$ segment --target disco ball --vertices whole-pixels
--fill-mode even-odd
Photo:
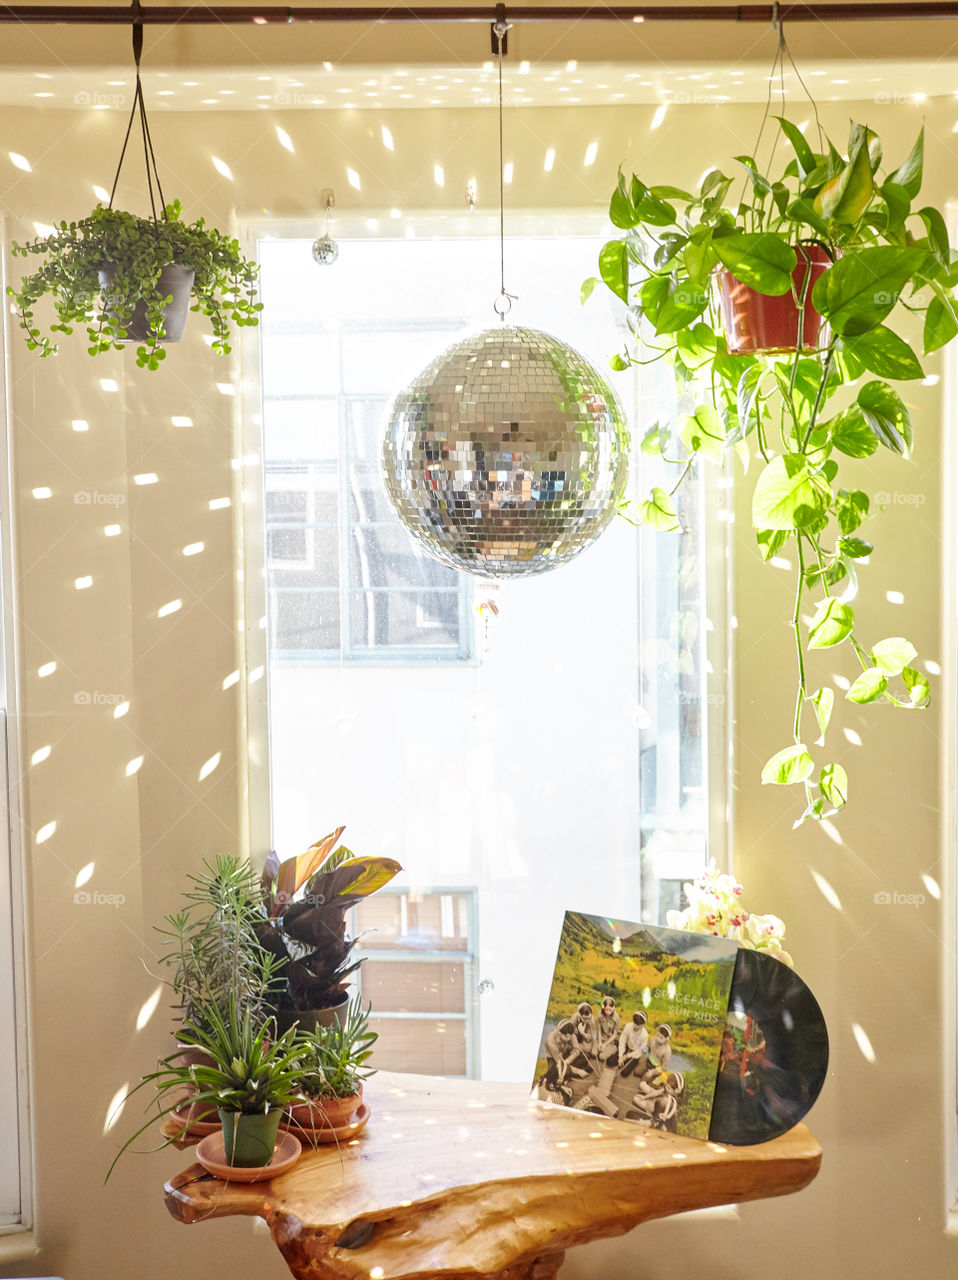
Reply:
[[[627,480],[629,437],[624,414],[611,387],[594,367],[572,348],[540,330],[503,326],[476,333],[447,349],[395,396],[388,410],[382,457],[386,490],[403,523],[432,555],[447,565],[483,576],[503,577],[536,574],[568,561],[592,542],[611,520]]]
[[[339,253],[339,245],[326,233],[321,237],[315,240],[312,246],[312,256],[319,265],[330,265],[337,260]]]

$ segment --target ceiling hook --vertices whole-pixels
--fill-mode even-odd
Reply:
[[[504,3],[497,3],[495,20],[491,25],[491,51],[494,56],[504,56],[508,54],[508,31],[512,24],[506,20],[506,7]]]

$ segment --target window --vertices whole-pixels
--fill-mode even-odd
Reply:
[[[364,1002],[371,1003],[374,1012],[370,1024],[379,1036],[377,1049],[393,1070],[448,1075],[475,1075],[477,1042],[476,1003],[472,995],[476,987],[476,896],[474,891],[433,889],[422,894],[383,891],[354,908],[352,930],[359,939],[357,953],[365,958],[360,972],[360,991]]]
[[[434,566],[401,527],[389,525],[378,475],[378,444],[387,398],[453,339],[462,321],[492,328],[499,262],[496,226],[478,216],[467,221],[416,219],[400,240],[340,231],[340,256],[332,268],[312,263],[309,233],[280,238],[274,225],[263,229],[260,252],[268,317],[262,336],[269,663],[269,749],[273,848],[290,857],[342,822],[350,849],[397,858],[405,873],[358,914],[356,927],[379,929],[365,937],[364,991],[373,1002],[382,1051],[411,1069],[511,1079],[532,1070],[564,910],[656,920],[678,902],[682,881],[719,850],[728,802],[723,787],[725,525],[715,518],[705,538],[705,503],[719,504],[723,494],[705,474],[689,476],[680,497],[690,531],[681,537],[651,533],[617,520],[573,563],[534,578],[489,583]],[[531,214],[506,248],[507,287],[519,296],[514,321],[558,334],[603,369],[623,341],[624,309],[597,296],[582,308],[578,286],[593,273],[603,231]],[[633,423],[634,497],[655,481],[638,443],[657,414],[675,411],[671,375],[655,368],[612,378]],[[456,920],[451,953],[444,942],[443,909]],[[404,660],[382,661],[394,644]],[[263,613],[254,593],[249,616]],[[300,615],[279,625],[280,610]]]
[[[379,478],[379,438],[398,356],[436,347],[465,323],[454,311],[410,322],[404,317],[336,317],[301,287],[304,244],[294,241],[271,241],[262,246],[264,288],[283,292],[283,306],[265,311],[262,345],[266,537],[269,637],[273,663],[464,661],[473,655],[472,590],[470,580],[432,559],[406,535],[384,494]],[[318,286],[324,279],[307,255],[307,268]],[[356,279],[365,306],[365,280]],[[383,371],[380,360],[387,351],[392,354]]]

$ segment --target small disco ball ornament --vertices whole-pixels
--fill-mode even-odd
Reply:
[[[339,255],[339,246],[327,233],[315,240],[312,247],[312,256],[319,265],[329,265],[335,262]]]
[[[571,347],[542,331],[505,325],[476,333],[448,348],[393,398],[388,411],[382,458],[386,490],[403,523],[432,555],[451,567],[484,576],[503,577],[537,574],[569,561],[591,543],[611,520],[627,481],[629,438],[625,417],[614,392],[597,370]]]

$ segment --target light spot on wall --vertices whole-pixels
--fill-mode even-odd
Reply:
[[[654,113],[649,126],[651,131],[657,130],[661,126],[665,119],[669,105],[665,103],[659,105]]]
[[[389,212],[390,218],[394,220],[400,219],[402,216],[402,211],[397,208],[392,208]]]
[[[249,674],[248,683],[251,684],[259,681],[264,675],[264,666],[259,666],[252,669]]]
[[[33,488],[32,493],[33,497],[38,500],[43,500],[52,497],[52,489],[46,486]]]
[[[347,167],[347,179],[350,185],[356,190],[361,190],[361,181],[358,172],[351,167]]]
[[[843,908],[840,899],[831,884],[815,870],[811,868],[811,875],[818,889],[827,902],[834,908],[839,911]]]
[[[876,1062],[877,1058],[870,1039],[862,1026],[857,1023],[852,1023],[852,1032],[858,1047],[863,1056],[868,1063],[872,1064]]]
[[[240,678],[240,674],[239,670],[234,670],[222,681],[222,688],[224,691],[237,684]]]
[[[833,674],[833,683],[841,690],[846,691],[850,688],[850,681],[844,675],[838,674]]]
[[[921,877],[922,881],[930,896],[936,900],[941,900],[941,890],[937,881],[927,873],[923,873]]]
[[[768,563],[774,567],[788,571],[792,569],[792,564],[787,558],[776,556],[769,558]]]
[[[295,153],[295,149],[292,141],[288,133],[278,125],[275,128],[277,139],[282,147],[291,153]]]
[[[205,780],[210,774],[216,770],[221,760],[221,753],[217,752],[204,763],[199,772],[198,777],[199,782]]]
[[[158,475],[155,473],[141,473],[133,475],[134,485],[141,486],[146,486],[158,483]]]
[[[570,72],[574,72],[577,68],[577,60],[569,60],[566,65],[566,70]]]
[[[211,159],[213,166],[220,175],[229,180],[233,181],[233,175],[230,168],[227,163],[215,155],[211,155]]]
[[[235,396],[235,388],[232,383],[217,383],[216,386],[220,394],[229,397]]]
[[[124,700],[116,705],[113,712],[113,719],[119,719],[126,715],[130,708],[130,704],[129,700]]]
[[[530,68],[530,64],[528,60],[522,60],[519,65],[519,74],[524,75],[528,75]]]
[[[101,378],[99,381],[102,390],[106,392],[114,392],[118,391],[118,384],[114,379],[106,378]]]
[[[550,147],[547,150],[545,154],[544,165],[544,172],[551,172],[554,166],[555,156],[555,149]]]
[[[131,777],[138,773],[144,761],[144,757],[141,755],[130,760],[125,767],[126,776]]]
[[[35,838],[37,844],[42,844],[49,840],[55,833],[57,826],[56,821],[52,821],[42,826],[37,832]]]
[[[597,155],[598,145],[597,141],[591,141],[587,147],[584,158],[584,166],[589,167],[594,163]]]
[[[886,598],[889,603],[894,604],[903,604],[905,598],[903,593],[899,591],[891,590],[886,592]]]
[[[73,432],[87,432],[89,429],[88,421],[83,419],[74,419],[71,424]]]
[[[31,765],[37,765],[49,759],[52,749],[51,745],[45,745],[32,753],[31,758]]]
[[[939,663],[930,659],[924,661],[924,666],[927,673],[932,675],[939,676],[941,675],[941,667]]]
[[[216,499],[210,500],[208,505],[210,510],[218,510],[228,508],[231,506],[231,500],[228,496]]]
[[[108,1133],[113,1128],[120,1118],[123,1112],[129,1090],[128,1082],[125,1083],[118,1089],[109,1102],[103,1127],[103,1134]]]
[[[512,183],[514,174],[514,163],[510,161],[503,166],[503,182],[508,185]]]
[[[445,180],[444,170],[442,166],[438,164],[434,164],[434,181],[437,186],[442,187],[444,186]]]
[[[104,527],[104,536],[111,537],[119,536],[123,530],[120,524],[111,524]]]
[[[51,225],[36,221],[33,221],[33,225],[36,235],[41,238],[48,238],[56,234],[56,228]]]
[[[76,578],[74,581],[75,590],[83,590],[91,588],[93,584],[93,579],[92,575],[87,575]]]
[[[136,1030],[140,1032],[149,1022],[157,1008],[165,986],[161,983],[147,999],[141,1007],[138,1013],[136,1021]]]
[[[385,148],[390,151],[394,151],[394,141],[390,129],[384,125],[381,128],[381,134],[382,142]]]
[[[157,612],[157,616],[161,618],[171,615],[179,611],[182,607],[182,599],[176,599],[168,602],[161,606]]]
[[[38,669],[38,675],[40,678],[44,678],[54,673],[57,669],[57,664],[55,660],[41,665]]]
[[[32,172],[32,167],[29,161],[21,154],[12,151],[8,153],[11,161],[14,166],[23,171],[28,173]]]
[[[84,866],[77,874],[75,880],[75,888],[79,889],[91,879],[93,875],[95,867],[95,862],[91,861]]]
[[[181,428],[188,428],[194,425],[193,419],[191,417],[183,415],[173,415],[171,418],[171,422],[174,427]]]
[[[92,188],[94,194],[98,201],[108,203],[109,201],[109,193],[101,186],[94,184]]]
[[[843,731],[845,738],[851,745],[858,746],[862,746],[862,740],[860,736],[855,730],[846,727]]]
[[[205,549],[205,543],[201,541],[185,545],[183,551],[183,555],[188,557],[202,553]]]

